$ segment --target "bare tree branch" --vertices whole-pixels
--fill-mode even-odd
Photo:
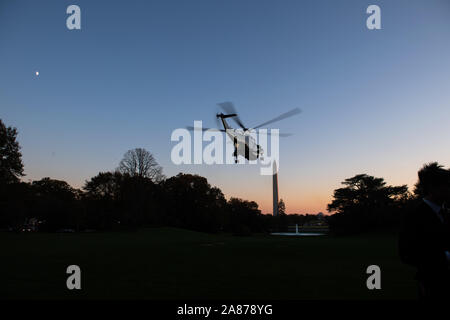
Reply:
[[[130,150],[125,153],[123,158],[120,163],[118,169],[121,173],[128,174],[131,176],[135,176],[148,178],[155,182],[159,182],[164,179],[164,175],[162,173],[162,167],[158,165],[158,164],[153,155],[148,151],[142,148],[135,148],[137,149]]]

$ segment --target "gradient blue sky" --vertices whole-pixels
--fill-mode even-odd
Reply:
[[[295,135],[281,140],[279,185],[289,213],[324,211],[333,191],[346,178],[362,172],[383,177],[389,183],[414,185],[417,170],[423,163],[434,160],[449,165],[450,108],[450,1],[330,1],[201,0],[181,1],[40,1],[0,0],[0,118],[8,125],[18,127],[27,181],[49,176],[67,181],[76,187],[82,186],[85,180],[99,172],[116,168],[124,152],[134,147],[144,147],[154,154],[168,176],[181,172],[198,173],[223,190],[227,197],[234,196],[257,201],[264,212],[271,211],[271,178],[260,174],[257,166],[237,166],[173,165],[170,159],[172,130],[192,124],[194,120],[203,120],[205,126],[215,126],[216,102],[233,101],[246,125],[254,125],[295,107],[300,107],[304,113],[273,126]],[[366,27],[366,8],[371,4],[380,5],[382,15],[382,30],[369,31]],[[71,31],[66,28],[66,9],[71,3],[81,6],[82,30]]]

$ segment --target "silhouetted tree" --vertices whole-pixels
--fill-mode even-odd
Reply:
[[[162,190],[164,193],[164,202],[165,220],[167,224],[199,231],[213,232],[217,232],[223,229],[224,221],[223,213],[225,208],[226,201],[223,194],[219,188],[213,187],[207,182],[207,179],[198,175],[184,174],[180,173],[177,175],[167,179],[162,183]]]
[[[39,180],[33,181],[31,186],[35,189],[36,195],[40,196],[43,195],[51,195],[59,198],[65,200],[75,200],[75,190],[65,181],[53,179],[46,177]]]
[[[21,182],[11,183],[4,185],[0,194],[0,227],[5,227],[17,230],[23,225],[27,218],[32,216],[32,209],[35,209],[34,202],[34,192],[29,183]]]
[[[86,223],[89,228],[98,229],[109,229],[120,222],[119,204],[119,200],[121,186],[123,179],[123,174],[117,171],[115,172],[101,172],[86,182],[83,188],[85,190],[84,201],[87,213],[87,219]]]
[[[409,193],[406,185],[400,186],[387,186],[383,178],[377,178],[364,174],[360,174],[341,182],[345,187],[334,190],[333,201],[328,206],[328,211],[337,213],[328,218],[331,229],[336,232],[358,232],[369,229],[398,223],[400,218],[400,209],[403,203],[409,199]]]
[[[158,222],[159,218],[157,215],[159,214],[160,190],[159,184],[155,184],[150,178],[135,176],[124,175],[121,182],[117,208],[121,211],[120,218],[121,223],[136,228],[148,224],[152,224]]]
[[[283,215],[285,214],[286,209],[285,204],[283,200],[284,199],[280,199],[278,203],[278,214]]]
[[[19,144],[16,140],[17,136],[17,129],[15,128],[5,126],[0,118],[0,184],[4,184],[18,182],[20,177],[24,176],[23,171],[23,164],[21,158],[20,148]]]
[[[118,168],[121,173],[128,174],[131,176],[137,176],[143,178],[150,178],[153,182],[158,182],[163,181],[164,177],[162,173],[162,168],[158,164],[152,154],[146,150],[142,148],[135,148],[137,149],[130,150],[125,153],[123,158],[120,163]]]
[[[383,178],[377,178],[363,174],[359,174],[342,182],[346,187],[337,189],[334,191],[333,200],[327,207],[329,212],[335,211],[340,212],[357,207],[379,207],[393,202],[403,197],[407,196],[408,190],[406,185],[393,187],[391,186],[386,186],[386,183]]]
[[[258,207],[257,203],[253,201],[248,201],[237,198],[230,198],[227,204],[229,214],[231,215],[230,220],[230,224],[227,229],[232,232],[236,235],[243,235],[241,236],[249,235],[253,232],[262,232],[266,230],[264,224],[264,220]]]
[[[272,231],[279,232],[284,232],[288,231],[289,220],[287,216],[285,211],[286,211],[285,203],[283,199],[278,200],[278,215],[274,216],[273,215],[271,219],[270,217],[270,228]]]
[[[29,213],[29,217],[36,217],[45,222],[44,227],[49,231],[54,231],[63,228],[72,228],[77,229],[81,222],[79,221],[81,210],[77,203],[77,198],[78,192],[65,181],[57,180],[46,177],[40,180],[31,182],[31,186],[34,196],[33,205]]]
[[[159,221],[159,217],[160,187],[149,178],[138,176],[132,176],[117,171],[115,172],[101,172],[96,176],[87,181],[83,188],[86,192],[85,199],[88,209],[91,223],[95,228],[106,229],[113,227],[118,227],[135,228],[150,223],[155,223]]]
[[[101,172],[84,183],[83,191],[72,188],[67,182],[46,177],[31,183],[19,182],[19,178],[24,175],[19,145],[16,140],[17,132],[15,128],[7,128],[0,119],[0,226],[18,230],[36,217],[41,223],[41,230],[54,231],[67,228],[79,230],[84,229],[92,229],[110,230],[118,227],[135,228],[147,225],[167,225],[209,232],[231,232],[242,235],[267,230],[266,221],[259,211],[257,203],[234,198],[227,202],[221,190],[210,185],[206,178],[196,175],[180,174],[165,180],[160,167],[150,152],[140,147],[126,152],[116,172]],[[280,212],[284,212],[284,204],[280,202]]]
[[[118,196],[120,188],[121,181],[123,180],[123,175],[119,172],[101,172],[93,177],[88,181],[86,181],[83,188],[86,192],[86,196],[95,199],[104,199],[113,200]]]

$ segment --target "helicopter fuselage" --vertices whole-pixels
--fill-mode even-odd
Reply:
[[[234,151],[233,155],[236,163],[239,155],[250,161],[255,160],[262,157],[263,153],[263,150],[260,145],[257,144],[254,138],[251,134],[251,130],[235,129],[229,126],[224,117],[220,117],[225,130],[227,134],[232,141],[234,145]]]

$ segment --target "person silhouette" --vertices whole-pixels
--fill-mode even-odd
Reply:
[[[419,298],[428,300],[449,299],[450,281],[450,221],[448,211],[445,204],[450,204],[450,172],[435,162],[423,166],[418,173],[419,180],[416,191],[419,195],[418,204],[405,215],[399,238],[399,253],[402,261],[417,268],[416,280],[418,280]]]

